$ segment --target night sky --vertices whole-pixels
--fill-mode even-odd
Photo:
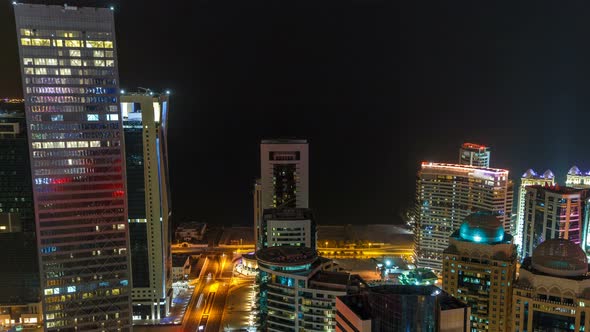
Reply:
[[[310,204],[320,224],[351,223],[399,223],[398,213],[409,205],[414,193],[415,173],[421,160],[456,162],[461,142],[470,141],[492,146],[492,166],[507,168],[517,177],[531,166],[540,172],[550,167],[562,182],[571,164],[590,170],[590,98],[590,5],[583,1],[510,3],[471,1],[408,1],[398,4],[388,0],[318,1],[260,1],[256,0],[148,1],[125,0],[118,3],[116,16],[121,87],[130,91],[138,87],[173,90],[169,143],[173,209],[176,221],[195,220],[227,225],[252,223],[252,183],[259,174],[259,139],[281,137],[307,138],[310,142]],[[13,13],[9,1],[0,2],[0,96],[21,96]]]

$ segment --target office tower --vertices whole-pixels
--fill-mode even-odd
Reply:
[[[519,270],[519,277],[513,288],[511,331],[519,332],[528,331],[587,331],[590,324],[590,277],[588,273],[588,262],[584,251],[577,245],[565,239],[550,239],[540,244],[533,252],[532,257],[525,258]]]
[[[254,218],[254,231],[255,249],[258,250],[262,248],[261,243],[262,238],[260,232],[260,222],[262,219],[263,208],[262,205],[262,192],[261,179],[256,179],[254,186],[253,198]]]
[[[144,319],[157,320],[165,317],[169,312],[172,294],[172,270],[170,212],[170,194],[168,180],[167,139],[167,124],[169,109],[169,95],[163,94],[147,93],[131,93],[121,96],[121,105],[125,145],[128,210],[133,287],[132,291],[133,311],[133,319]]]
[[[28,142],[26,128],[24,106],[22,100],[0,100],[0,245],[3,249],[0,258],[0,266],[4,267],[2,271],[0,281],[0,326],[9,328],[14,325],[35,326],[42,321],[38,260],[33,203],[33,197]]]
[[[524,216],[525,208],[525,199],[526,187],[532,185],[555,185],[555,176],[551,170],[547,170],[542,174],[538,174],[532,169],[528,169],[522,176],[519,190],[516,228],[513,234],[515,243],[520,253],[522,247],[523,237]]]
[[[472,143],[463,143],[460,150],[459,164],[463,165],[467,165],[480,167],[484,167],[488,168],[490,164],[490,148],[483,145],[476,144]]]
[[[510,220],[513,194],[512,183],[508,178],[508,171],[501,169],[493,169],[462,165],[423,162],[417,176],[416,222],[415,239],[415,259],[418,266],[441,271],[442,253],[447,247],[449,237],[454,230],[458,228],[467,216],[476,211],[489,211],[495,213],[504,226],[506,232],[510,232]]]
[[[265,209],[261,226],[261,248],[280,246],[294,246],[311,248],[312,250],[316,250],[317,236],[316,225],[310,209],[294,208],[284,208],[282,209]]]
[[[526,187],[523,241],[521,257],[523,258],[531,255],[536,247],[545,240],[556,238],[568,239],[572,242],[584,247],[586,242],[587,224],[584,220],[585,205],[585,201],[588,194],[587,190],[568,187],[561,187],[557,185],[549,186],[534,185]]]
[[[258,276],[260,321],[264,331],[283,331],[287,332],[306,331],[334,331],[336,323],[335,312],[335,297],[353,293],[359,290],[360,279],[356,276],[343,272],[326,271],[333,262],[318,256],[314,249],[299,247],[269,247],[255,252],[259,270]]]
[[[308,144],[306,140],[262,140],[261,145],[261,175],[262,197],[262,205],[263,209],[274,208],[283,208],[287,207],[294,208],[308,208],[309,190],[308,148]]]
[[[22,4],[14,3],[30,152],[44,319],[46,331],[80,331],[130,330],[131,321],[130,272],[128,246],[125,174],[122,143],[123,136],[118,101],[118,72],[116,63],[115,33],[113,12],[106,8],[97,8]]]
[[[256,180],[254,194],[254,216],[255,244],[257,250],[262,248],[261,222],[264,209],[277,208],[308,208],[309,173],[308,166],[308,145],[307,140],[276,139],[274,140],[262,140],[260,148],[261,154],[261,178]]]
[[[448,248],[444,250],[443,267],[443,290],[447,292],[452,296],[471,306],[471,331],[505,331],[509,325],[511,296],[511,286],[515,277],[517,261],[517,252],[511,235],[506,232],[502,225],[491,212],[477,212],[467,217],[461,227],[451,235]]]
[[[568,172],[566,178],[566,186],[579,189],[586,189],[590,188],[590,171],[582,173],[577,166],[572,166]]]
[[[397,285],[385,285],[369,288],[360,294],[341,296],[336,297],[336,332],[350,332],[354,331],[363,332],[396,331],[451,332],[459,332],[470,331],[470,307],[434,286]]]

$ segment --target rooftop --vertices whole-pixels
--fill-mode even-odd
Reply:
[[[305,139],[290,139],[284,138],[286,139],[265,139],[261,140],[261,144],[308,144],[308,141]]]
[[[440,169],[452,171],[456,171],[463,172],[467,173],[477,171],[499,175],[508,175],[508,170],[504,169],[490,168],[459,164],[440,163],[434,162],[423,161],[421,165],[421,169]]]
[[[466,142],[462,144],[462,148],[467,149],[471,149],[484,150],[488,149],[488,147],[480,144]]]
[[[310,280],[318,282],[325,283],[337,284],[347,286],[352,276],[351,274],[344,272],[320,271],[314,275]]]
[[[588,261],[586,255],[580,246],[568,240],[556,238],[558,239],[550,239],[543,242],[534,249],[531,261],[531,267],[538,271],[554,276],[565,277],[581,276],[588,274]]]
[[[533,169],[528,169],[521,177],[521,178],[534,179],[554,179],[555,177],[554,173],[550,170],[549,169],[544,172],[544,173],[540,175],[536,173]]]
[[[546,183],[545,185],[535,185],[527,186],[526,188],[536,189],[540,189],[548,192],[560,194],[573,194],[580,193],[585,191],[585,189],[581,189],[565,186],[561,186],[557,184],[553,185],[550,185]]]
[[[289,246],[285,246],[281,247],[271,247],[259,250],[256,254],[256,258],[263,263],[286,266],[293,265],[310,264],[317,260],[318,256],[316,251],[310,248]]]
[[[459,230],[459,236],[461,240],[479,243],[485,243],[489,244],[503,242],[505,234],[502,222],[493,213],[486,211],[480,211],[471,214],[466,217]]]

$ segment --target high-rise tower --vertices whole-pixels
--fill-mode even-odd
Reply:
[[[98,8],[25,4],[15,3],[15,11],[31,162],[35,213],[45,325],[46,331],[95,331],[114,330],[129,331],[131,323],[130,268],[128,238],[122,120],[119,115],[118,77],[113,10]]]
[[[542,174],[537,174],[533,169],[529,169],[521,176],[521,183],[519,189],[517,218],[515,228],[513,232],[515,243],[520,251],[523,241],[523,231],[525,207],[525,201],[526,187],[533,185],[546,185],[544,184],[553,185],[555,182],[555,176],[551,170],[547,170]]]
[[[471,143],[465,143],[461,145],[459,160],[459,164],[466,165],[482,167],[489,167],[490,163],[490,156],[491,152],[489,147],[483,145]]]
[[[417,185],[415,241],[415,254],[416,262],[419,267],[426,267],[441,270],[442,252],[448,245],[448,239],[452,232],[460,226],[466,216],[474,212],[481,211],[494,212],[502,224],[506,232],[510,232],[511,227],[510,223],[513,197],[512,183],[508,178],[508,170],[494,169],[463,165],[434,163],[423,162],[418,174]]]
[[[128,209],[133,285],[132,295],[133,303],[133,318],[156,320],[163,318],[169,313],[172,291],[172,269],[170,215],[170,199],[167,152],[167,124],[169,108],[169,94],[157,94],[147,93],[132,93],[121,96],[121,104],[125,142],[128,200]]]

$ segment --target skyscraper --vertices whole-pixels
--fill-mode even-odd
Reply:
[[[542,174],[537,174],[533,169],[529,169],[521,176],[521,182],[519,190],[518,203],[518,213],[516,221],[516,226],[513,232],[513,236],[515,237],[515,243],[520,251],[521,250],[523,239],[524,211],[525,211],[525,199],[526,187],[532,185],[546,185],[544,184],[553,185],[555,182],[555,176],[551,170],[547,170]]]
[[[490,163],[490,148],[483,145],[472,143],[463,143],[461,149],[460,148],[459,164],[466,165],[482,167],[489,167]]]
[[[21,4],[14,4],[16,22],[30,151],[36,224],[45,326],[47,331],[74,331],[129,330],[131,325],[130,266],[129,257],[124,160],[122,142],[123,136],[118,97],[118,78],[113,10],[99,8]]]
[[[586,242],[587,228],[588,226],[584,219],[585,203],[588,193],[586,189],[577,189],[569,187],[561,187],[557,185],[549,186],[534,185],[526,187],[525,202],[525,208],[523,234],[522,258],[532,255],[534,249],[541,243],[549,239],[558,238],[567,239],[574,243],[584,247]]]
[[[478,212],[468,216],[460,228],[451,235],[448,248],[444,250],[443,267],[443,290],[452,296],[471,306],[471,326],[470,331],[507,331],[511,310],[511,286],[514,280],[516,272],[517,253],[510,234],[506,233],[502,225],[491,212]]]
[[[170,213],[170,198],[167,153],[167,124],[169,108],[169,98],[167,94],[147,93],[132,93],[121,96],[121,105],[125,142],[126,167],[128,196],[128,209],[133,285],[132,295],[133,303],[133,318],[155,320],[163,318],[169,313],[172,294],[172,269]]]
[[[306,140],[276,139],[278,140],[261,140],[261,178],[256,181],[254,191],[254,225],[256,245],[257,250],[262,248],[262,217],[265,209],[278,208],[308,208],[309,189],[308,150],[308,144]]]
[[[579,246],[565,239],[550,239],[540,244],[533,252],[532,257],[526,257],[519,270],[519,279],[514,283],[512,306],[512,325],[509,331],[521,332],[528,331],[587,331],[586,327],[590,326],[590,276],[588,272],[588,263],[586,255]]]
[[[415,241],[415,259],[418,266],[441,270],[442,266],[442,253],[448,246],[449,237],[454,230],[458,228],[468,215],[477,211],[487,211],[495,213],[502,224],[506,232],[510,231],[510,220],[513,194],[512,183],[508,178],[508,170],[485,168],[464,165],[423,162],[417,176],[417,185]]]

